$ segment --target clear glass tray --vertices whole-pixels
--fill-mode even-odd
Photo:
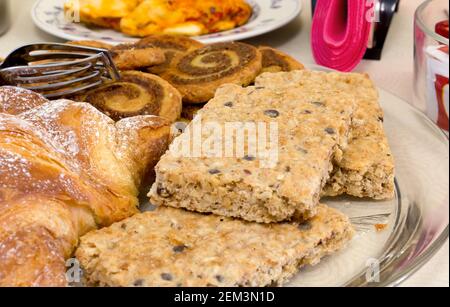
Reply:
[[[397,286],[407,279],[419,269],[444,245],[449,235],[449,137],[420,111],[401,99],[379,88],[381,106],[385,113],[385,128],[396,163],[396,188],[395,199],[388,201],[378,201],[348,197],[322,199],[323,203],[335,208],[348,215],[355,227],[357,234],[348,247],[340,252],[322,260],[320,264],[302,269],[286,286],[291,287],[333,287],[340,286],[365,287]],[[315,65],[309,65],[309,69],[327,71],[331,70]],[[153,210],[145,198],[142,211]],[[382,230],[377,229],[377,225],[388,225]]]
[[[349,216],[357,231],[356,235],[348,247],[340,252],[323,260],[318,266],[304,268],[285,286],[298,287],[368,286],[372,287],[397,286],[407,279],[426,263],[445,243],[449,234],[449,138],[421,112],[399,98],[383,90],[379,90],[381,103],[385,113],[385,127],[396,162],[396,190],[395,199],[388,201],[377,201],[345,197],[324,199],[322,202],[343,212]],[[142,207],[143,211],[152,210],[148,203]],[[375,226],[387,224],[386,228],[380,231]],[[315,70],[326,70],[315,65]]]

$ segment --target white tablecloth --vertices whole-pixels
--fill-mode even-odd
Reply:
[[[423,1],[417,0],[402,0],[400,9],[393,22],[385,47],[381,61],[363,61],[356,70],[369,73],[377,85],[411,103],[413,94],[413,18],[415,9]],[[249,40],[253,43],[269,45],[279,48],[296,57],[306,64],[314,62],[311,54],[309,37],[311,22],[310,0],[303,0],[304,6],[302,13],[296,20],[280,30]],[[0,56],[5,56],[15,48],[23,44],[44,41],[57,41],[59,40],[41,31],[33,25],[30,15],[30,11],[34,0],[11,1],[12,7],[13,26],[5,35],[0,37]],[[404,286],[449,286],[449,244],[448,241],[435,257],[413,276],[402,285]]]

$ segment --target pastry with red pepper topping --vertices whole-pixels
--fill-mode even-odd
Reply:
[[[115,29],[132,36],[143,37],[154,34],[172,34],[188,36],[193,36],[229,30],[247,23],[252,14],[252,7],[243,0],[169,0],[71,0],[66,3],[65,10],[72,11],[76,8],[80,7],[80,17],[82,22],[108,28]]]

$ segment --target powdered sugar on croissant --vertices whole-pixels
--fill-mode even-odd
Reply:
[[[118,221],[137,213],[139,187],[144,175],[152,168],[168,145],[170,128],[167,122],[159,117],[143,116],[115,122],[88,104],[60,100],[46,103],[36,108],[18,115],[12,115],[0,112],[0,286],[62,286],[66,284],[64,260],[71,256],[80,236],[93,229]],[[19,89],[16,94],[21,95]]]

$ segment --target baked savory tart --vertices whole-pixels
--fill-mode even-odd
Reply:
[[[117,30],[132,36],[143,37],[154,34],[175,34],[189,36],[193,36],[229,30],[242,25],[248,21],[252,14],[252,7],[243,0],[205,0],[199,1],[191,0],[95,0],[69,0],[65,5],[65,10],[73,10],[79,7],[81,22]]]

